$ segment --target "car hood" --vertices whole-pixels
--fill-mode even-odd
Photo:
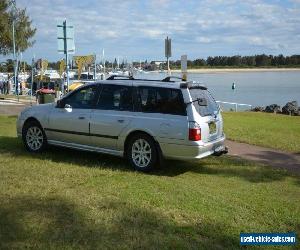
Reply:
[[[30,112],[30,114],[38,112],[40,112],[38,113],[43,112],[48,113],[50,110],[51,109],[55,106],[55,103],[48,103],[46,104],[42,104],[31,106],[26,108],[21,112],[19,117],[22,116],[26,115],[24,114],[29,114]]]

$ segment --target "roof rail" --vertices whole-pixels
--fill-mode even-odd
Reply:
[[[179,80],[184,81],[184,79],[180,77],[173,76],[170,76],[166,77],[160,81],[165,82],[175,82],[170,80],[172,79],[176,79]]]
[[[114,79],[119,78],[124,79],[124,78],[129,80],[133,80],[135,79],[131,76],[123,75],[112,75],[105,80],[116,80]]]
[[[207,90],[207,87],[202,84],[197,82],[190,81],[188,82],[182,83],[180,84],[180,88],[196,89]]]

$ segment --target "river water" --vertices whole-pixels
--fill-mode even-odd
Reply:
[[[230,102],[234,102],[248,104],[255,106],[264,106],[272,104],[277,104],[281,106],[285,105],[289,101],[297,101],[300,106],[300,71],[279,71],[277,72],[237,72],[215,73],[190,73],[188,76],[188,80],[192,80],[199,81],[205,85],[212,93],[216,100]],[[151,79],[161,79],[165,77],[166,73],[147,73],[145,74],[140,74],[135,77]],[[232,83],[235,83],[236,89],[232,91]],[[179,76],[179,74],[171,74],[175,76]]]

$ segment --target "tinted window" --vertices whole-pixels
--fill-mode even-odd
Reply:
[[[145,112],[158,113],[178,115],[186,115],[186,111],[181,91],[177,89],[164,88],[146,87],[138,87],[138,111]]]
[[[205,116],[212,115],[219,110],[219,106],[218,105],[213,98],[208,90],[194,89],[190,89],[190,93],[193,101],[199,98],[205,98],[207,101],[207,106],[200,106],[197,101],[195,102],[193,102],[193,104],[197,111],[201,116]]]
[[[99,99],[97,106],[97,108],[107,110],[115,110],[128,111],[132,111],[133,107],[132,92],[132,87],[128,86],[116,85],[103,85]]]
[[[69,96],[64,99],[64,103],[72,106],[72,108],[79,108],[83,109],[92,108],[95,102],[95,100],[97,92],[97,88],[94,84],[93,86],[86,87],[79,90],[75,92]]]

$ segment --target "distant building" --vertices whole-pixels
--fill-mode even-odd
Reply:
[[[164,64],[167,62],[163,61],[152,61],[151,64],[154,64],[159,67],[159,66]]]
[[[165,64],[166,64],[166,61],[151,61],[151,64],[150,62],[152,70],[154,70],[163,69]]]

